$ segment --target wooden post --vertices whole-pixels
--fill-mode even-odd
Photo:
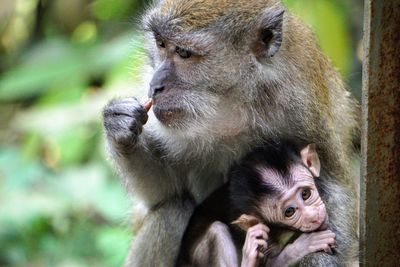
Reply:
[[[364,45],[363,93],[362,100],[362,156],[361,175],[360,232],[361,266],[396,267],[400,266],[400,0],[365,0]]]

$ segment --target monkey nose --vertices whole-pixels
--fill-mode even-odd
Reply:
[[[154,85],[150,84],[150,89],[148,95],[148,97],[152,98],[153,97],[158,93],[163,91],[165,88],[165,86],[161,85],[156,85],[158,84]]]
[[[306,214],[305,213],[307,220],[308,222],[309,220],[309,223],[315,224],[319,222],[319,213],[318,209],[307,209]]]

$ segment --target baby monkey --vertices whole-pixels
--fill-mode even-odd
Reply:
[[[296,264],[305,256],[314,252],[323,251],[332,254],[332,250],[335,246],[335,234],[328,227],[328,217],[325,205],[321,199],[314,181],[320,174],[320,162],[314,144],[308,145],[299,152],[293,144],[287,142],[281,142],[262,148],[247,156],[240,165],[234,167],[231,173],[229,189],[231,204],[233,208],[233,214],[242,215],[232,223],[247,232],[242,252],[242,266],[250,267],[255,266],[291,266]]]
[[[311,253],[323,251],[331,254],[336,244],[335,235],[328,227],[328,217],[325,205],[321,199],[314,180],[320,176],[320,161],[314,144],[308,145],[302,149],[288,141],[271,142],[249,154],[228,172],[229,182],[217,190],[198,207],[191,218],[182,241],[180,254],[176,266],[239,266],[240,258],[242,267],[265,266],[273,266],[284,267],[296,265],[305,256]]]

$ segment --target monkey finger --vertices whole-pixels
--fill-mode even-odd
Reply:
[[[265,252],[268,248],[268,243],[264,240],[260,239],[256,239],[258,240],[254,240],[252,248],[252,250],[255,250],[259,252]]]
[[[250,238],[257,239],[262,239],[267,240],[268,238],[268,233],[266,231],[262,230],[255,230],[248,232],[248,233],[250,237]]]
[[[263,257],[264,257],[264,253],[266,250],[265,246],[267,245],[266,242],[263,244],[259,241],[264,241],[262,240],[255,240],[251,245],[245,248],[244,247],[243,253],[244,257],[245,255],[249,258],[257,259],[262,256]]]
[[[268,249],[268,244],[264,246],[260,246],[258,247],[258,251],[264,254],[265,255],[267,253]]]
[[[318,235],[323,235],[334,234],[334,232],[328,229],[329,230],[326,230],[314,232],[311,234]]]
[[[336,234],[329,230],[327,231],[317,232],[311,233],[309,237],[312,238],[310,239],[316,241],[321,240],[327,238],[336,238]]]
[[[259,259],[261,259],[265,257],[265,254],[262,252],[258,252],[257,257]]]
[[[310,245],[308,249],[310,253],[311,252],[325,251],[325,252],[329,249],[329,245],[325,243],[323,244],[316,244]]]
[[[334,244],[336,241],[337,240],[333,237],[323,237],[325,238],[315,239],[310,239],[309,242],[311,244],[321,244],[326,243],[330,245]]]
[[[324,239],[326,240],[321,240],[317,242],[313,242],[309,245],[314,246],[320,247],[321,246],[326,247],[330,247],[333,243],[334,245],[335,241],[331,239]]]
[[[258,224],[249,228],[248,231],[262,230],[268,233],[269,233],[270,229],[265,225],[261,223]]]

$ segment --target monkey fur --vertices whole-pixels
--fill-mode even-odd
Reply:
[[[173,266],[177,258],[182,236],[193,211],[207,196],[226,181],[226,174],[231,165],[266,139],[273,137],[304,139],[304,144],[316,143],[326,177],[335,177],[335,183],[328,179],[318,181],[322,199],[326,203],[332,226],[336,227],[338,245],[344,248],[345,253],[333,256],[315,253],[302,259],[301,266],[344,266],[354,261],[357,254],[357,238],[354,212],[355,206],[351,176],[352,139],[358,128],[354,113],[356,104],[345,89],[341,78],[330,62],[320,50],[310,29],[286,10],[279,0],[158,0],[143,17],[143,27],[146,33],[149,54],[154,73],[148,93],[155,103],[149,113],[136,98],[115,99],[106,106],[103,113],[105,131],[110,154],[123,179],[129,193],[137,199],[136,203],[144,209],[143,223],[136,233],[125,266]]]

